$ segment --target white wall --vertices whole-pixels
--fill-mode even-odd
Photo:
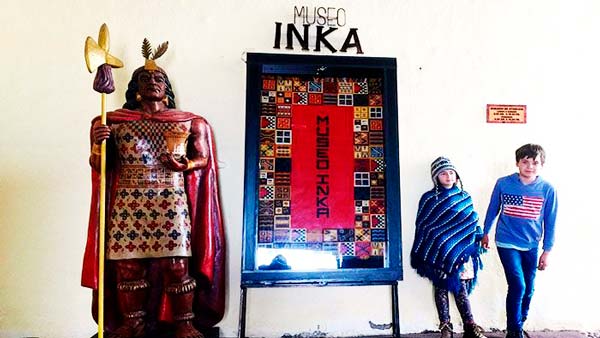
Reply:
[[[429,162],[442,153],[454,159],[478,210],[483,215],[495,178],[515,171],[513,150],[527,141],[543,144],[549,154],[543,175],[557,186],[560,202],[556,245],[549,270],[539,274],[528,328],[599,330],[600,324],[596,317],[599,254],[595,246],[600,233],[600,223],[595,214],[595,193],[598,168],[597,141],[600,52],[598,45],[600,3],[592,1],[523,0],[455,1],[281,1],[77,1],[60,0],[54,1],[4,1],[0,15],[0,65],[0,100],[3,110],[0,114],[0,337],[90,337],[96,328],[90,314],[90,291],[79,286],[90,190],[87,137],[90,119],[100,111],[99,95],[91,90],[93,75],[87,74],[82,53],[85,36],[97,37],[98,27],[106,21],[111,31],[111,51],[125,62],[125,69],[115,71],[117,91],[108,97],[109,110],[122,105],[126,84],[133,69],[142,64],[139,48],[144,36],[156,44],[169,39],[170,49],[160,62],[172,78],[179,108],[203,114],[214,125],[221,164],[222,197],[227,231],[229,287],[226,318],[219,324],[225,337],[237,335],[243,196],[245,81],[245,52],[286,52],[273,50],[274,22],[292,22],[293,5],[345,7],[349,27],[357,27],[365,56],[397,57],[402,211],[405,279],[399,285],[401,332],[415,332],[436,327],[437,321],[429,282],[415,274],[406,260],[411,245],[416,206],[420,194],[430,187]],[[368,319],[376,323],[391,322],[389,289],[385,287],[362,288],[309,288],[250,290],[247,333],[252,336],[278,337],[285,333],[321,331],[331,336],[380,334],[368,327]],[[485,328],[503,328],[505,282],[495,249],[484,257],[486,267],[471,300],[476,319]],[[527,104],[529,122],[525,125],[485,124],[485,104]],[[339,47],[346,34],[333,39]]]

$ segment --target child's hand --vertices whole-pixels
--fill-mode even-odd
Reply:
[[[485,234],[482,239],[481,242],[481,246],[486,249],[489,249],[489,239],[488,234]]]
[[[540,257],[539,260],[538,266],[537,269],[541,271],[545,270],[548,264],[548,258],[549,252],[545,251],[544,251]]]

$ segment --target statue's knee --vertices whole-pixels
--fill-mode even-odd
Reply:
[[[145,278],[146,270],[144,265],[138,260],[128,259],[130,260],[120,260],[115,262],[116,266],[118,279],[128,281],[132,280],[136,280]]]
[[[186,258],[177,257],[175,258],[169,258],[167,263],[165,267],[168,271],[168,275],[170,276],[173,281],[180,281],[184,279],[188,276],[188,263],[187,265],[188,259]]]

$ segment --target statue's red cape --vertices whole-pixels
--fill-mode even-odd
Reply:
[[[107,114],[107,124],[111,124],[146,119],[159,122],[182,122],[199,119],[207,126],[209,148],[208,165],[203,169],[185,172],[185,183],[192,226],[192,256],[190,260],[190,275],[196,279],[198,285],[194,300],[195,324],[205,328],[212,327],[222,319],[224,312],[225,288],[225,242],[219,195],[217,162],[213,135],[210,125],[200,116],[187,112],[172,110],[155,115],[125,109],[121,109]],[[98,238],[100,174],[92,169],[92,193],[87,242],[84,256],[81,285],[94,289],[93,317],[97,320],[98,261]],[[105,322],[107,330],[114,329],[119,320],[113,266],[106,259],[105,278]],[[158,266],[152,266],[148,274],[152,285],[152,279],[158,280],[153,286],[154,291],[162,294],[150,297],[149,315],[155,316],[155,320],[170,322],[172,316],[168,298],[155,284],[160,284],[160,272],[155,271]],[[107,170],[106,185],[106,220],[111,213],[113,197],[116,189],[117,170]],[[109,149],[107,153],[107,163],[117,164],[116,152]],[[98,118],[92,120],[92,125]]]

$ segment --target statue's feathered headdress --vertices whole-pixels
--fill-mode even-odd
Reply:
[[[166,52],[168,48],[168,41],[162,43],[152,52],[152,47],[149,41],[144,37],[141,50],[143,55],[146,60],[145,61],[144,70],[154,71],[160,69],[156,64],[155,60],[162,56]]]

